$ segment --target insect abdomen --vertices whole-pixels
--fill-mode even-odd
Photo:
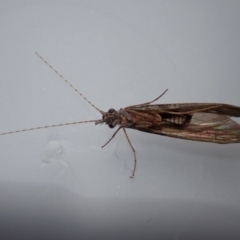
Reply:
[[[176,125],[180,126],[184,126],[188,124],[191,120],[192,116],[187,114],[182,115],[178,115],[165,113],[166,114],[161,114],[161,115],[163,122]]]

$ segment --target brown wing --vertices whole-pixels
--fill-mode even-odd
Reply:
[[[169,113],[173,114],[174,113],[179,114],[194,113],[198,112],[215,113],[230,116],[236,117],[240,117],[240,107],[232,105],[227,104],[215,103],[178,103],[176,104],[167,104],[139,105],[133,106],[133,109],[138,110],[146,110],[144,111],[153,110],[157,111],[156,110],[160,113]],[[132,107],[128,108],[131,109]]]
[[[223,144],[232,143],[240,143],[240,125],[228,117],[227,116],[210,113],[194,113],[191,120],[187,126],[181,127],[177,126],[173,124],[162,124],[161,126],[157,126],[146,129],[135,129],[137,130],[144,131],[150,133],[168,136],[171,137],[185,139],[189,140],[210,142]]]

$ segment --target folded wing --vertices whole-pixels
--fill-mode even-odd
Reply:
[[[160,126],[154,126],[147,129],[138,129],[136,130],[144,131],[150,133],[168,136],[171,137],[185,139],[189,140],[210,142],[222,144],[235,143],[240,143],[240,125],[236,122],[228,117],[228,116],[211,113],[198,112],[200,113],[194,113],[190,122],[187,126],[180,127],[173,124],[164,124],[164,123]],[[220,111],[224,111],[223,107]]]

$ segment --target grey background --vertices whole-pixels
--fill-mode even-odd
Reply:
[[[240,87],[240,27],[240,3],[236,1],[107,1],[65,1],[14,0],[0,2],[0,132],[4,132],[67,122],[101,118],[100,114],[80,97],[35,55],[37,51],[95,105],[105,111],[152,100],[168,88],[168,93],[158,101],[162,103],[187,102],[219,102],[240,105],[239,91]],[[91,123],[0,136],[0,236],[6,239],[166,239],[239,239],[240,211],[239,207],[240,153],[238,145],[218,145],[180,140],[128,130],[129,136],[137,152],[137,171],[134,179],[129,178],[133,165],[133,155],[122,131],[104,149],[100,148],[112,135],[114,131],[106,126],[98,126]]]

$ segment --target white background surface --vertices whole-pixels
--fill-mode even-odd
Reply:
[[[101,118],[100,114],[79,96],[35,55],[37,51],[95,105],[105,111],[152,100],[168,88],[168,93],[158,101],[162,103],[181,102],[218,102],[240,105],[240,73],[239,69],[240,55],[240,4],[236,1],[91,1],[15,1],[0,1],[0,124],[0,132],[4,132],[59,123]],[[240,239],[239,223],[240,219],[239,203],[240,159],[239,145],[218,145],[180,140],[128,130],[129,136],[137,152],[137,171],[134,179],[129,178],[133,165],[133,155],[123,133],[119,133],[105,149],[100,148],[112,135],[115,130],[89,123],[73,126],[54,128],[0,136],[0,216],[2,237],[25,239],[41,238],[70,239],[156,239],[205,239],[227,239]]]

